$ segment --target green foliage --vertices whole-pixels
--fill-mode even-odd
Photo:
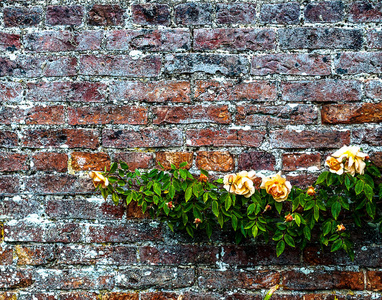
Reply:
[[[359,227],[375,223],[382,233],[382,217],[381,208],[376,203],[382,199],[382,184],[377,185],[374,181],[382,176],[379,170],[368,161],[364,175],[351,176],[348,172],[340,175],[326,171],[319,176],[315,185],[316,193],[308,195],[306,190],[294,187],[285,202],[277,202],[264,190],[256,190],[250,198],[228,192],[222,186],[222,179],[211,181],[206,171],[201,170],[201,177],[196,178],[186,169],[187,163],[182,163],[179,168],[173,165],[169,171],[154,169],[148,172],[130,171],[126,162],[112,163],[110,171],[102,173],[109,181],[107,188],[97,187],[105,199],[110,195],[116,205],[122,201],[129,205],[133,200],[141,207],[143,212],[148,212],[150,216],[166,222],[171,230],[185,230],[192,238],[197,231],[204,231],[210,239],[213,231],[218,227],[235,231],[235,239],[238,243],[244,238],[262,239],[266,242],[270,241],[275,244],[276,253],[278,257],[284,252],[286,247],[303,247],[317,235],[322,246],[328,246],[331,252],[343,250],[354,260],[353,246],[350,237],[353,223]]]

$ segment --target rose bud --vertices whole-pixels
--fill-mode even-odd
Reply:
[[[338,225],[337,226],[337,230],[338,232],[343,231],[347,230],[346,229],[344,225],[342,224]]]
[[[292,215],[290,214],[288,214],[285,218],[285,222],[292,222],[294,219]]]
[[[207,182],[208,181],[208,177],[206,175],[202,174],[200,174],[198,181],[201,182]]]
[[[93,181],[94,186],[96,187],[100,185],[103,187],[101,188],[106,188],[109,184],[109,183],[108,179],[101,174],[101,172],[94,171],[90,171],[89,174],[89,176]]]
[[[172,202],[172,201],[169,202],[165,205],[167,205],[169,209],[173,209],[175,207]]]
[[[197,218],[195,218],[193,223],[197,225],[195,226],[198,227],[198,225],[202,222],[201,219]]]
[[[272,209],[271,205],[267,204],[263,212],[265,212]]]
[[[313,186],[310,186],[307,191],[307,195],[312,196],[313,196],[317,193],[316,192]]]

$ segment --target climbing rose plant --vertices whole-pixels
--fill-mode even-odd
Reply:
[[[328,170],[321,173],[314,186],[304,189],[293,186],[279,173],[269,177],[262,176],[254,171],[242,171],[236,174],[228,174],[222,179],[212,180],[204,169],[197,178],[186,169],[187,163],[183,161],[178,168],[172,164],[169,171],[154,169],[148,172],[131,171],[125,162],[113,163],[109,171],[89,173],[95,186],[102,194],[105,199],[110,195],[116,206],[122,200],[128,205],[134,201],[153,218],[165,221],[171,230],[184,230],[193,238],[196,231],[204,231],[210,239],[215,227],[234,231],[237,244],[244,238],[262,239],[266,242],[275,241],[277,257],[281,255],[287,246],[304,248],[308,242],[317,239],[322,246],[329,246],[332,252],[342,249],[354,260],[353,244],[350,237],[353,223],[360,228],[366,225],[377,227],[382,233],[382,215],[379,201],[382,199],[382,184],[377,185],[376,181],[381,180],[381,172],[357,146],[344,146],[326,159]]]

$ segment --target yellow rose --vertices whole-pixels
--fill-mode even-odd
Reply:
[[[109,183],[107,178],[103,176],[100,172],[92,171],[90,173],[89,171],[89,176],[93,181],[94,186],[96,187],[100,185],[102,185],[102,188],[106,188],[107,187]]]
[[[281,172],[278,173],[268,178],[267,177],[263,178],[260,188],[265,189],[266,189],[267,193],[271,195],[273,195],[272,196],[276,202],[282,202],[286,200],[287,199],[292,187],[289,181],[286,181],[286,179],[280,176]]]
[[[331,157],[337,158],[340,162],[345,161],[344,165],[346,172],[350,173],[353,177],[356,173],[363,175],[366,164],[364,161],[366,159],[367,155],[367,154],[360,152],[360,148],[355,146],[344,146],[331,155],[333,156]]]
[[[317,193],[316,192],[313,186],[309,186],[307,191],[307,195],[312,196],[313,196]]]
[[[248,171],[243,171],[236,174],[229,174],[225,176],[223,181],[224,183],[224,188],[231,193],[234,193],[238,195],[242,195],[247,198],[249,198],[255,191],[255,189],[252,181],[255,177],[255,173],[254,171],[246,172]]]
[[[337,159],[333,157],[329,156],[330,157],[327,157],[325,164],[326,165],[329,167],[329,171],[333,173],[335,173],[339,175],[343,174],[344,168],[342,162]]]

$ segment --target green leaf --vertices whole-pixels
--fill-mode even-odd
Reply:
[[[297,225],[300,226],[301,222],[301,218],[299,214],[295,214],[294,218]]]
[[[155,182],[153,186],[154,191],[159,197],[161,194],[161,185],[159,183]]]
[[[115,173],[115,171],[116,171],[118,167],[118,163],[114,162],[114,164],[113,162],[110,168],[110,173]]]
[[[372,201],[372,199],[374,195],[373,189],[370,185],[366,184],[365,184],[364,188],[364,192],[366,196],[368,199],[368,200]]]
[[[329,173],[327,177],[327,185],[329,186],[333,184],[335,180],[337,175],[333,173]]]
[[[121,161],[120,164],[121,168],[125,170],[129,169],[129,167],[126,163]]]
[[[183,213],[182,216],[183,225],[186,226],[186,225],[188,221],[188,217],[186,213]]]
[[[147,201],[143,202],[142,207],[142,212],[145,213],[147,208],[147,202],[145,202]]]
[[[231,207],[232,201],[229,193],[228,196],[225,201],[225,210],[228,211],[228,209]]]
[[[170,165],[172,170],[176,170],[177,169],[175,165],[171,163]]]
[[[325,222],[327,223],[324,223],[323,228],[323,235],[325,236],[331,232],[332,225],[331,224],[333,223],[329,222]]]
[[[173,199],[175,195],[175,189],[174,185],[170,185],[169,189],[169,193],[168,194],[171,199]]]
[[[187,166],[188,163],[187,162],[183,162],[179,164],[181,165],[178,167],[182,168],[186,166]]]
[[[201,174],[202,174],[208,177],[209,175],[207,171],[203,169],[200,169]]]
[[[168,216],[170,211],[169,207],[167,207],[169,206],[165,204],[163,207],[163,209],[166,215]]]
[[[192,227],[188,226],[186,228],[187,233],[193,238],[194,236],[194,231]]]
[[[315,205],[314,208],[314,218],[317,222],[319,218],[319,206]]]
[[[265,300],[269,300],[273,294],[280,286],[281,285],[276,285],[272,287],[267,293],[264,299]]]
[[[219,216],[219,212],[218,203],[217,201],[213,201],[212,204],[212,210],[215,216],[217,217]]]
[[[277,243],[276,248],[276,252],[278,258],[284,251],[285,249],[285,242],[282,240],[281,240]]]
[[[284,239],[287,244],[288,245],[292,247],[295,247],[295,243],[293,239],[289,234],[285,234]]]
[[[208,192],[205,192],[203,195],[203,201],[205,204],[208,200],[208,194],[209,196]]]
[[[280,214],[283,206],[283,203],[281,202],[275,202],[275,207],[279,214]]]
[[[256,225],[252,227],[252,234],[254,238],[256,238],[258,234],[258,228]]]
[[[305,226],[303,230],[304,235],[306,239],[310,241],[311,237],[311,231],[309,227],[310,226]]]
[[[232,226],[235,231],[237,230],[238,220],[237,218],[233,213],[231,218],[232,220]]]
[[[355,190],[357,196],[358,195],[363,191],[364,186],[364,182],[362,180],[358,180],[355,186]]]
[[[222,229],[224,225],[224,218],[223,214],[219,214],[218,218],[218,222],[221,227]]]
[[[316,182],[316,184],[318,184],[323,183],[326,179],[329,173],[328,171],[324,171],[324,172],[320,174]]]
[[[114,183],[118,181],[118,178],[114,177],[109,177],[108,179],[110,183]]]
[[[191,186],[187,188],[185,194],[185,201],[188,202],[192,196],[192,188]]]
[[[370,165],[367,167],[367,171],[371,174],[376,177],[381,177],[381,173],[378,168],[372,165]]]
[[[351,181],[349,176],[347,174],[345,177],[345,186],[347,189],[348,190],[350,189],[352,185],[352,181]]]
[[[112,200],[115,205],[118,205],[119,203],[119,198],[118,194],[114,193],[112,195]]]
[[[339,202],[335,202],[332,206],[331,208],[331,212],[335,220],[337,220],[338,216],[339,216],[341,209],[341,204]]]
[[[368,202],[366,204],[366,211],[371,218],[374,219],[376,207],[374,203]]]
[[[334,252],[342,248],[343,244],[342,240],[340,239],[336,239],[338,240],[335,240],[331,247],[331,252]]]
[[[174,232],[173,224],[172,224],[168,222],[167,224],[170,229],[170,230]]]
[[[209,239],[211,238],[212,232],[212,228],[211,224],[207,223],[206,228],[206,232]]]
[[[304,209],[305,210],[309,210],[315,206],[315,201],[309,201],[307,202],[306,203]]]
[[[182,169],[180,169],[179,172],[182,179],[185,180],[187,179],[187,174],[186,170]]]
[[[248,215],[252,214],[255,210],[256,206],[253,202],[252,204],[249,205],[247,209],[247,213]]]
[[[133,193],[131,192],[127,195],[126,200],[126,205],[129,205],[131,202],[133,198]]]

